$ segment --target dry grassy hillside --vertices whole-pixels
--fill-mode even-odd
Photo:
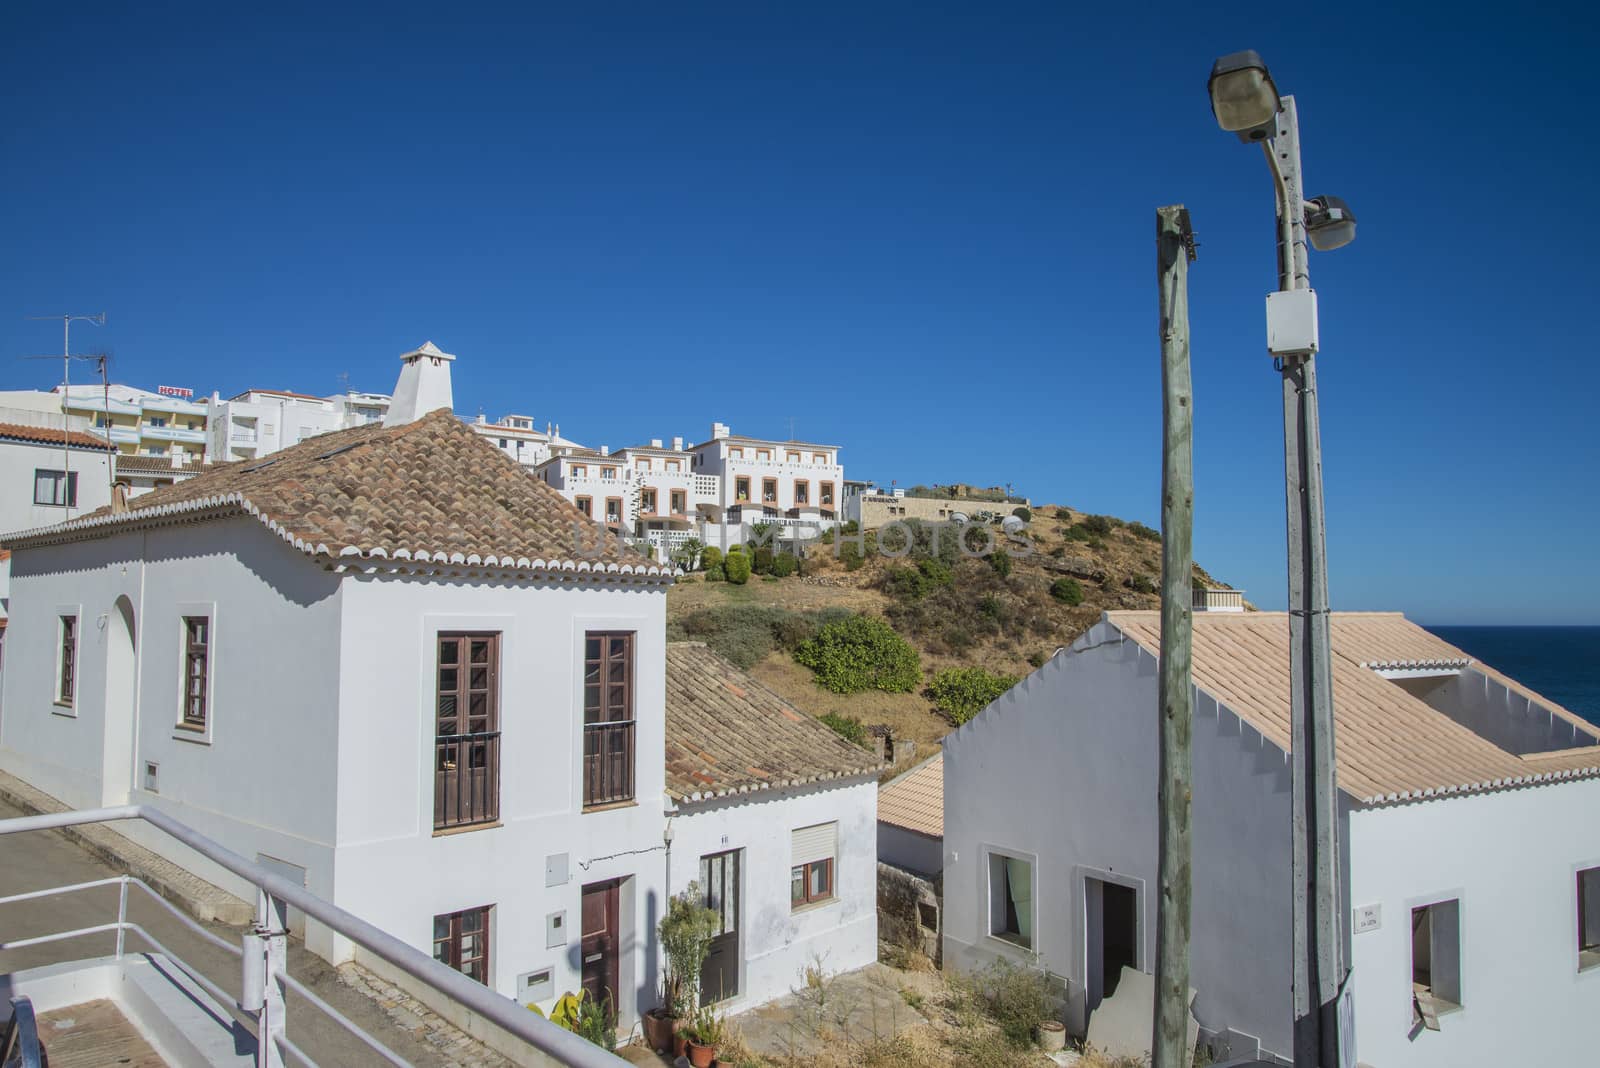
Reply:
[[[1012,557],[1008,574],[980,558],[947,555],[948,573],[934,566],[935,582],[917,578],[915,558],[892,558],[872,549],[856,562],[839,543],[813,546],[800,574],[779,578],[753,574],[746,585],[707,581],[692,573],[669,592],[668,617],[673,638],[704,638],[798,707],[818,716],[833,713],[888,727],[895,737],[914,739],[923,755],[953,727],[920,688],[910,693],[831,693],[814,683],[812,672],[795,661],[791,646],[823,620],[850,612],[882,617],[917,650],[927,680],[944,668],[976,666],[1000,675],[1024,676],[1058,649],[1074,640],[1108,609],[1158,607],[1156,584],[1160,571],[1160,537],[1147,527],[1055,506],[1036,508],[1024,533],[1028,551]],[[1052,586],[1065,578],[1076,584],[1080,604],[1069,587],[1052,594]],[[1221,586],[1197,566],[1196,581]]]

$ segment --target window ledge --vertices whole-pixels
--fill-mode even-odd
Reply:
[[[432,832],[432,837],[436,838],[453,836],[472,832],[490,830],[502,827],[503,823],[500,819],[491,822],[475,823],[443,828],[435,828]]]
[[[52,714],[71,718],[78,718],[78,714],[73,703],[64,702],[57,700],[52,703]]]
[[[208,731],[191,727],[185,727],[180,725],[173,728],[172,738],[192,744],[206,746],[210,746],[212,741]]]
[[[1024,943],[1019,940],[990,932],[985,934],[987,940],[998,945],[1008,947],[1011,951],[1031,954],[1035,952],[1031,944]]]
[[[839,899],[836,895],[828,898],[791,906],[791,915],[795,915],[822,910],[839,903]]]
[[[582,807],[581,814],[600,813],[638,807],[638,803],[636,799],[625,800],[587,806]]]
[[[1586,973],[1600,969],[1600,949],[1580,949],[1578,961],[1578,973]]]

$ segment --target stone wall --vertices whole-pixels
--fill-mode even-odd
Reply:
[[[942,876],[927,877],[880,861],[877,867],[878,934],[880,958],[901,965],[907,953],[920,953],[939,967],[942,963]]]

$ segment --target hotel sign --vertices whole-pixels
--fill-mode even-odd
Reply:
[[[159,395],[169,396],[184,399],[192,399],[194,395],[193,390],[189,388],[160,385],[157,391]]]

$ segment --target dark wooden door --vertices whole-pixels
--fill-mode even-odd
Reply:
[[[736,850],[701,857],[700,883],[704,905],[719,914],[719,926],[702,969],[700,980],[701,1001],[707,1004],[735,996],[739,992],[740,972],[739,919],[740,915],[740,852]]]
[[[620,879],[584,886],[582,893],[581,984],[590,997],[599,1002],[609,1001],[614,1009],[619,1005],[619,942],[618,931],[620,891]]]

